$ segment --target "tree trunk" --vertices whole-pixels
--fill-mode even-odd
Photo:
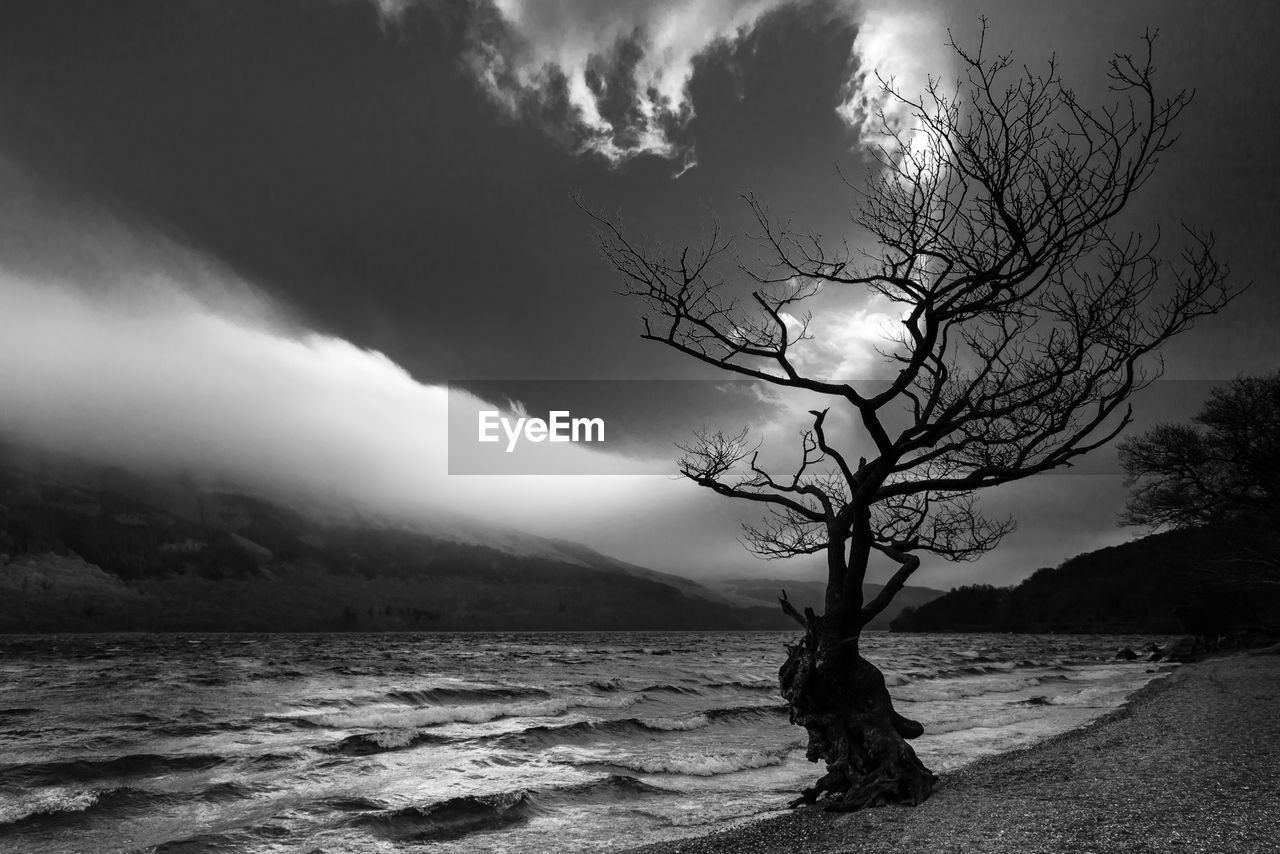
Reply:
[[[880,670],[859,655],[857,627],[849,635],[839,629],[849,622],[840,609],[819,617],[806,608],[807,631],[797,644],[788,646],[788,656],[779,673],[781,691],[789,706],[791,722],[805,727],[808,733],[807,759],[826,762],[827,773],[790,806],[822,800],[827,810],[848,811],[891,803],[919,804],[931,794],[937,779],[917,757],[907,740],[922,735],[923,726],[896,713]]]

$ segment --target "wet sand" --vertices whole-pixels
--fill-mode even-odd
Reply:
[[[1123,707],[1082,728],[1019,751],[993,756],[943,776],[935,794],[919,808],[887,807],[846,815],[803,809],[706,836],[633,849],[646,854],[825,852],[920,854],[975,852],[1107,854],[1114,852],[1258,854],[1280,851],[1280,654],[1236,655],[1190,664],[1136,692]]]

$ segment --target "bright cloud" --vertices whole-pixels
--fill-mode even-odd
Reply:
[[[912,146],[919,133],[914,110],[886,95],[883,81],[891,83],[898,92],[913,99],[927,90],[931,77],[940,78],[949,73],[951,56],[946,48],[947,32],[936,10],[899,3],[865,9],[860,16],[850,58],[850,77],[842,92],[843,99],[836,109],[841,118],[854,130],[861,148],[894,156],[899,154],[898,138]]]
[[[768,13],[786,4],[786,0],[624,0],[613,2],[594,0],[495,0],[489,13],[475,22],[469,64],[490,97],[510,113],[538,112],[561,124],[577,146],[617,164],[643,153],[683,160],[686,167],[692,163],[693,145],[678,138],[694,113],[687,93],[696,60],[718,45],[734,42],[748,35]]]
[[[72,216],[33,216],[0,207],[4,261],[0,269],[0,437],[154,475],[190,474],[209,483],[346,512],[370,513],[446,533],[467,517],[488,528],[509,527],[541,535],[576,538],[605,549],[618,545],[592,536],[606,520],[639,513],[649,505],[687,508],[697,488],[667,478],[620,475],[467,477],[447,474],[448,409],[501,409],[472,396],[419,382],[385,355],[284,319],[286,313],[232,273],[155,235],[141,234],[101,218],[79,221]],[[10,241],[23,234],[43,234],[55,258],[38,251],[19,257]],[[558,447],[564,455],[600,455],[599,451],[577,445]],[[628,470],[620,457],[610,471]]]
[[[902,333],[901,321],[904,315],[885,300],[876,298],[856,307],[832,305],[816,309],[808,325],[809,338],[794,343],[790,349],[791,360],[798,369],[809,375],[837,381],[865,380],[882,378],[885,373],[885,360],[882,353],[894,350]],[[785,313],[782,317],[794,337],[802,327],[800,319]]]
[[[533,118],[581,152],[595,154],[616,165],[645,154],[681,161],[680,173],[694,165],[694,144],[685,130],[694,113],[688,90],[699,59],[717,48],[736,44],[766,23],[771,12],[794,5],[845,22],[857,32],[837,112],[856,134],[859,147],[869,148],[886,143],[874,114],[884,105],[876,75],[894,79],[908,94],[924,90],[929,73],[943,74],[945,32],[938,13],[930,7],[837,0],[836,4],[799,0],[481,0],[469,18],[466,62],[477,82],[499,108],[516,118]],[[374,0],[383,15],[395,19],[414,0]],[[902,111],[889,107],[890,121],[902,130],[910,118]],[[814,81],[814,85],[840,86],[839,81]]]

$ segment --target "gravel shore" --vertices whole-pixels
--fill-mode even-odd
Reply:
[[[1123,707],[1085,727],[1048,740],[1030,748],[981,760],[943,777],[936,793],[920,808],[888,807],[839,816],[805,809],[708,836],[633,849],[648,854],[827,852],[922,854],[973,852],[1111,854],[1115,852],[1257,854],[1280,851],[1280,655],[1234,655],[1185,666],[1135,693]]]

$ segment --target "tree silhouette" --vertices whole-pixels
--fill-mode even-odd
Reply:
[[[853,214],[859,250],[780,224],[754,195],[745,199],[760,229],[753,261],[734,256],[717,225],[705,243],[672,250],[637,242],[616,219],[592,211],[600,248],[643,307],[643,335],[695,360],[762,383],[808,392],[824,400],[801,437],[798,460],[783,473],[769,470],[748,433],[701,432],[681,448],[680,474],[719,494],[763,505],[767,518],[746,528],[746,544],[764,558],[823,553],[828,568],[824,612],[799,611],[783,596],[781,605],[805,630],[779,671],[792,721],[808,729],[808,759],[826,762],[826,773],[797,800],[845,810],[891,802],[918,803],[931,793],[936,779],[906,742],[923,728],[895,712],[881,672],[860,654],[860,631],[885,608],[928,554],[954,560],[971,560],[997,544],[1014,523],[983,517],[975,503],[976,492],[1059,468],[1114,438],[1129,420],[1128,398],[1159,376],[1160,364],[1147,358],[1199,317],[1220,311],[1233,296],[1209,233],[1185,228],[1186,247],[1170,261],[1156,252],[1159,240],[1121,231],[1115,221],[1176,139],[1172,127],[1191,99],[1188,92],[1158,99],[1152,82],[1151,35],[1138,56],[1118,55],[1108,67],[1116,105],[1088,110],[1062,81],[1052,60],[1042,74],[1015,68],[1009,55],[992,56],[984,49],[985,33],[974,51],[950,42],[962,70],[954,91],[934,80],[918,98],[882,79],[883,103],[876,115],[885,138]],[[901,331],[880,351],[894,378],[877,385],[803,370],[795,352],[814,336],[805,305],[825,288],[877,296],[900,310]],[[881,594],[864,602],[862,586],[872,553],[884,554],[898,566]]]
[[[1117,446],[1131,493],[1120,523],[1151,528],[1199,528],[1211,532],[1217,545],[1216,555],[1199,566],[1200,602],[1188,604],[1187,610],[1222,611],[1216,603],[1227,595],[1233,608],[1242,597],[1253,623],[1275,629],[1277,624],[1275,589],[1280,586],[1280,538],[1275,534],[1280,515],[1280,373],[1263,376],[1242,377],[1214,389],[1191,425],[1161,423],[1140,436],[1125,440]]]
[[[1280,373],[1268,376],[1242,377],[1213,390],[1192,425],[1162,424],[1137,437],[1122,441],[1117,448],[1132,492],[1121,520],[1125,524],[1150,527],[1196,527],[1268,516],[1274,519],[1280,508]]]

